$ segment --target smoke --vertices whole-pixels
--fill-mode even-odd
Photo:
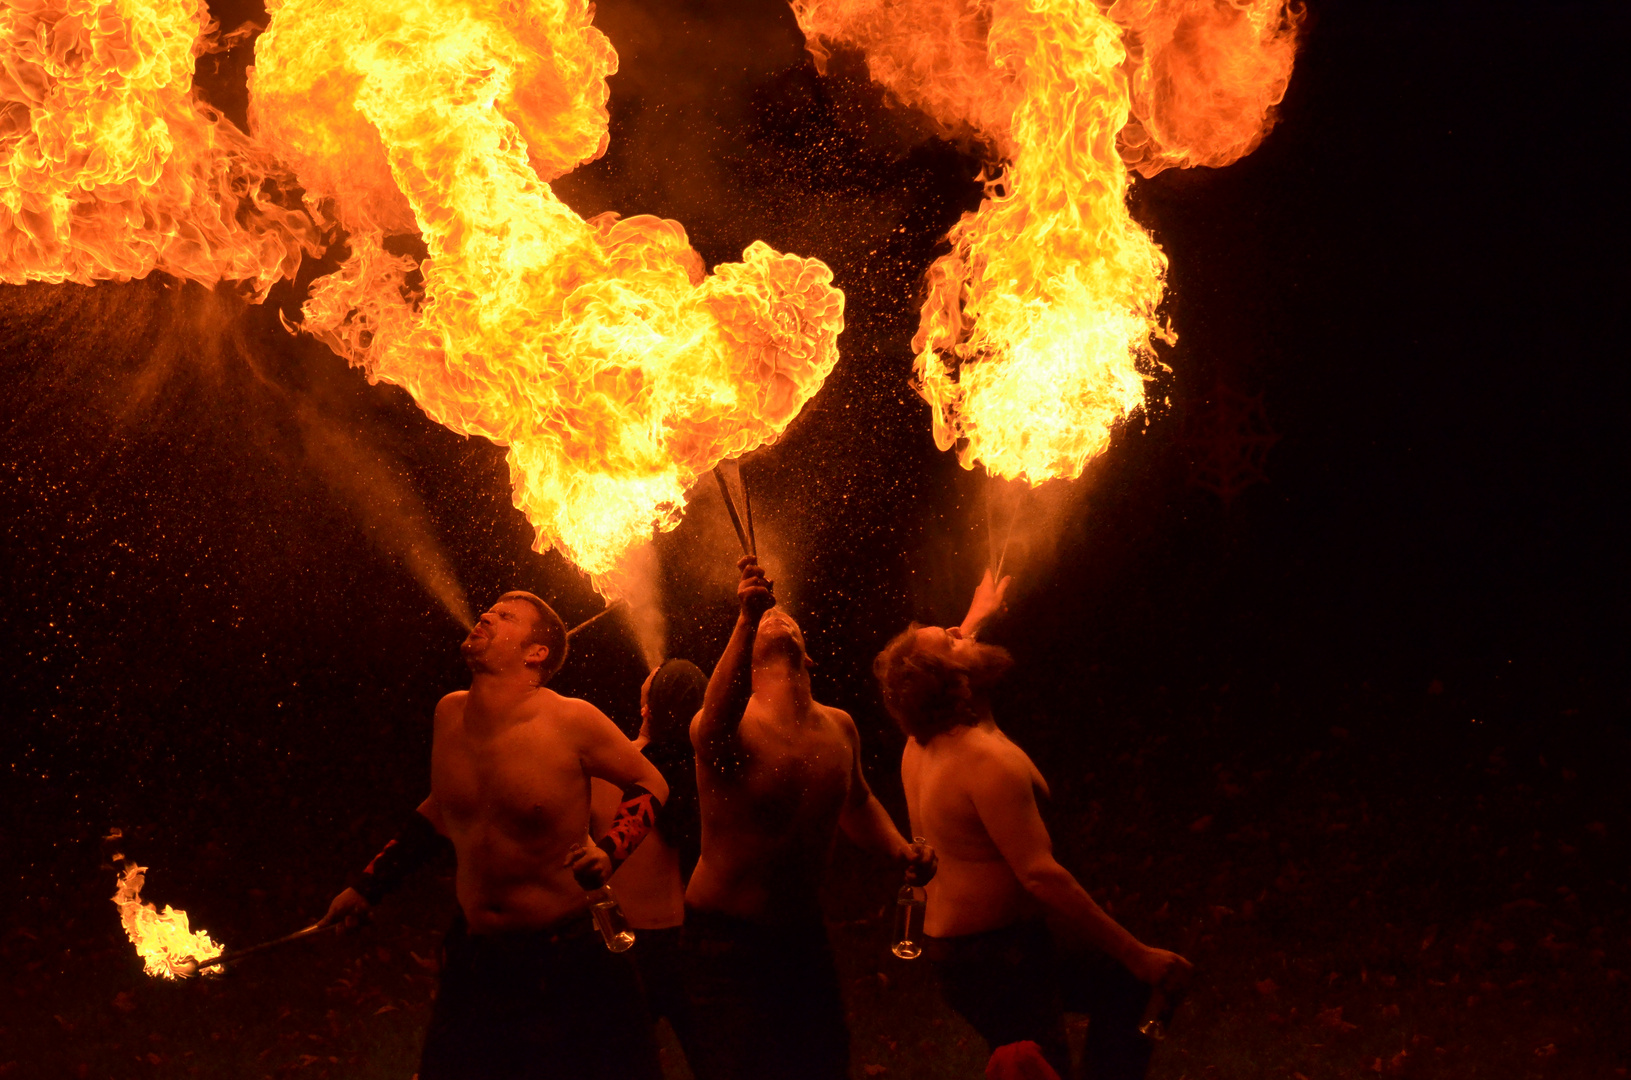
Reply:
[[[653,543],[649,540],[628,550],[611,576],[616,593],[624,603],[620,616],[634,635],[647,669],[655,669],[666,658],[668,623],[664,610],[660,563]]]
[[[1050,579],[1057,563],[1061,540],[1077,526],[1093,487],[1091,475],[1087,481],[1054,480],[1032,487],[1028,482],[988,477],[984,479],[986,566],[998,578],[1011,575],[1014,579],[1006,598],[1011,607],[1020,596]]]
[[[357,436],[344,431],[309,402],[300,402],[295,411],[308,461],[326,485],[355,516],[369,538],[381,552],[397,561],[460,626],[467,630],[473,625],[473,614],[465,592],[429,526],[426,508],[416,492],[394,476],[384,465],[379,452]]]

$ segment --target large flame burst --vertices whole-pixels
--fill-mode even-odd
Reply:
[[[688,485],[704,470],[777,437],[834,367],[843,300],[824,264],[752,244],[742,260],[707,273],[679,223],[648,216],[583,220],[553,193],[547,181],[602,153],[607,142],[606,81],[618,58],[582,0],[515,3],[504,0],[292,0],[272,6],[272,22],[259,39],[252,88],[256,134],[297,169],[311,200],[328,199],[350,235],[351,257],[338,273],[318,283],[305,309],[306,327],[376,378],[406,387],[429,415],[452,429],[507,445],[516,503],[535,525],[540,549],[553,543],[606,587],[619,557],[634,541],[677,522]],[[392,234],[418,233],[429,253],[423,261],[389,252],[385,240]]]
[[[119,908],[121,920],[128,937],[136,947],[148,975],[172,979],[187,977],[198,972],[197,963],[219,956],[223,947],[212,940],[207,931],[191,931],[187,914],[167,905],[161,914],[153,904],[142,902],[141,891],[145,883],[146,868],[131,863],[119,876],[117,890],[113,900]],[[219,967],[203,969],[206,974],[218,974]]]
[[[291,177],[261,148],[191,93],[196,55],[211,42],[214,28],[199,0],[155,0],[145,3],[92,0],[8,0],[0,9],[0,282],[127,280],[158,271],[209,284],[222,280],[246,281],[256,297],[298,266],[302,250],[312,248],[315,230],[305,215],[280,206],[278,196]]]
[[[1226,165],[1254,148],[1267,131],[1290,76],[1299,14],[1283,0],[1121,0],[1108,8],[1092,0],[795,0],[794,9],[819,67],[837,46],[863,50],[872,77],[903,102],[922,110],[953,134],[972,135],[988,147],[994,163],[985,201],[950,231],[951,252],[933,263],[914,347],[919,390],[932,407],[935,438],[942,451],[956,446],[961,463],[1009,479],[1076,477],[1108,444],[1115,425],[1143,406],[1146,378],[1157,366],[1151,342],[1175,336],[1158,321],[1166,257],[1126,208],[1131,166],[1148,177],[1169,166]]]
[[[10,0],[0,14],[0,282],[128,279],[158,270],[201,282],[248,281],[257,299],[313,246],[314,221],[343,227],[350,256],[338,272],[318,281],[305,307],[305,328],[376,379],[404,386],[435,421],[507,446],[515,501],[535,527],[538,548],[558,547],[611,593],[619,557],[638,540],[677,523],[689,484],[711,466],[777,438],[835,365],[844,299],[822,262],[777,253],[760,242],[709,276],[679,223],[651,217],[582,219],[554,195],[548,183],[606,148],[608,79],[618,60],[583,0],[272,0],[251,80],[252,140],[191,95],[193,62],[213,33],[199,0]],[[304,191],[308,215],[279,205],[292,171]]]

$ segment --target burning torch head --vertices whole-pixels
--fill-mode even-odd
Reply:
[[[567,628],[555,611],[535,594],[518,590],[508,592],[479,617],[461,645],[461,652],[472,672],[496,674],[524,668],[534,673],[538,685],[544,685],[560,669],[567,655]]]

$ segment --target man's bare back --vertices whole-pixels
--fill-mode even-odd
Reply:
[[[1006,797],[1018,802],[1021,783],[1031,788],[1032,804],[1048,795],[1047,784],[1028,756],[992,724],[958,727],[933,738],[927,747],[909,739],[903,752],[902,775],[915,834],[932,838],[940,860],[937,875],[927,888],[930,898],[924,931],[938,938],[965,935],[1005,926],[1040,913],[1042,907],[1025,889],[993,838],[976,807]]]
[[[1006,651],[976,641],[977,630],[1001,608],[1008,578],[996,583],[988,570],[960,627],[913,626],[889,643],[874,665],[887,705],[909,737],[902,759],[902,777],[913,828],[943,855],[943,865],[929,888],[924,932],[934,938],[958,938],[1010,926],[1045,912],[1062,929],[1119,961],[1145,984],[1164,985],[1182,979],[1190,964],[1172,952],[1147,947],[1109,916],[1054,857],[1051,838],[1039,811],[1038,796],[1047,797],[1047,784],[1031,759],[999,729],[990,711],[989,689],[1012,664]]]

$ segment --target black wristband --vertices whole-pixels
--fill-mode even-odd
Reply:
[[[387,843],[362,872],[353,879],[351,886],[372,905],[377,904],[390,892],[395,890],[410,873],[420,867],[439,851],[446,841],[423,815],[415,811],[408,816],[397,836]]]

